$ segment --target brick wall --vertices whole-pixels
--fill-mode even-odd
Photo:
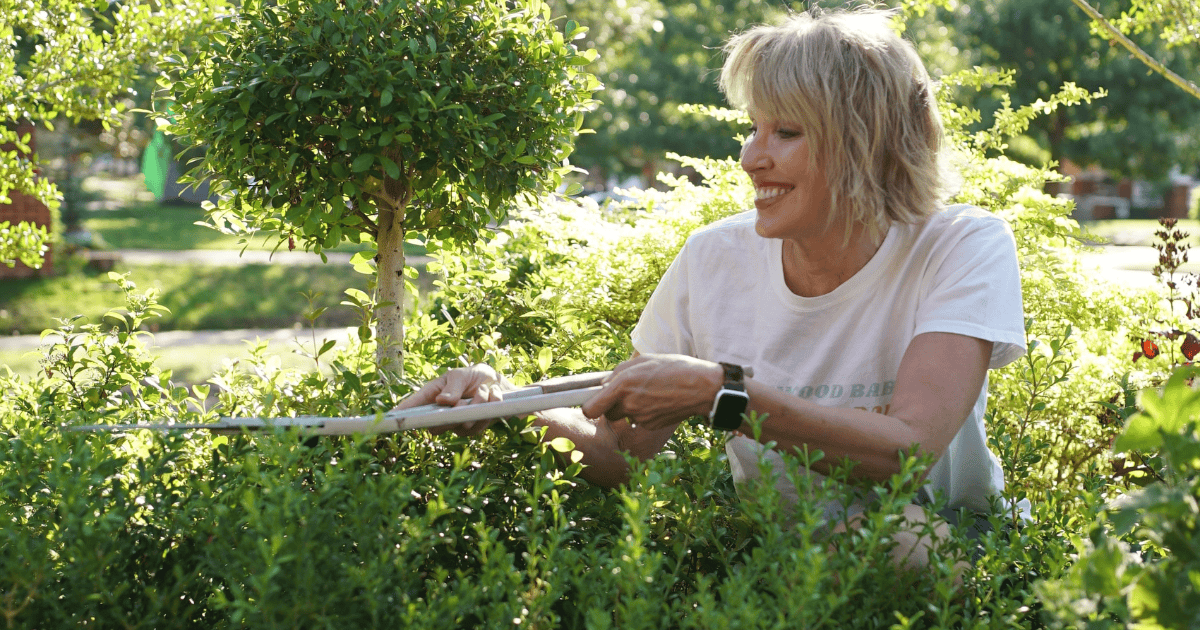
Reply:
[[[10,190],[7,195],[12,199],[12,204],[0,204],[0,222],[7,221],[14,225],[23,222],[31,222],[52,229],[52,216],[47,206],[31,196]],[[0,280],[14,278],[23,278],[50,275],[53,270],[53,246],[51,245],[45,256],[45,260],[41,269],[33,269],[19,262],[12,268],[0,263]],[[36,135],[33,124],[23,123],[17,126],[17,133],[22,136],[29,132],[32,137]],[[2,145],[0,151],[11,151],[15,148],[11,145]],[[30,146],[31,150],[36,151],[35,139],[31,139]]]
[[[1162,216],[1177,218],[1186,218],[1188,215],[1188,207],[1190,199],[1190,186],[1183,184],[1175,184],[1164,193],[1164,211]]]

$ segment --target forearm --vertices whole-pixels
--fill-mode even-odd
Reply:
[[[621,452],[618,439],[606,422],[589,420],[576,408],[560,408],[537,413],[535,425],[547,427],[542,440],[547,441],[560,437],[568,438],[583,455],[581,462],[585,465],[580,474],[587,481],[606,487],[617,487],[628,480],[628,465]]]
[[[893,416],[853,408],[823,407],[759,383],[747,382],[751,403],[747,413],[753,412],[762,417],[760,441],[775,442],[777,450],[794,454],[797,449],[821,450],[825,457],[813,466],[822,473],[846,459],[856,462],[852,477],[883,480],[900,470],[899,453],[916,445],[926,451],[940,455],[941,448],[933,444],[913,426]],[[753,427],[743,422],[742,432],[750,435]]]

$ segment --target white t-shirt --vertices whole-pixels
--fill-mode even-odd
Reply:
[[[798,297],[784,284],[781,240],[757,236],[753,210],[726,219],[694,232],[661,280],[632,334],[633,347],[640,353],[672,353],[754,367],[754,379],[819,404],[887,412],[901,359],[914,336],[928,332],[955,333],[994,342],[989,368],[1003,367],[1025,352],[1020,279],[1012,231],[1003,220],[975,207],[954,205],[917,224],[893,223],[878,251],[863,269],[829,294],[816,297]],[[951,507],[987,511],[989,497],[1003,489],[1002,467],[987,446],[984,423],[987,389],[986,379],[969,417],[928,476],[927,490],[945,492]],[[747,437],[731,436],[726,446],[735,482],[757,476],[760,445]],[[796,490],[781,482],[780,491],[793,496]],[[781,466],[778,455],[768,451],[766,457]],[[827,507],[832,518],[839,507]]]

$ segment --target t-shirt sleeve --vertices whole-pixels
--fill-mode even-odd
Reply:
[[[631,334],[631,342],[637,352],[643,354],[653,353],[694,355],[693,339],[688,319],[688,282],[687,259],[688,247],[687,244],[667,269],[648,302]]]
[[[918,309],[914,336],[927,332],[949,332],[991,341],[994,345],[989,365],[992,369],[1002,367],[1017,359],[1025,352],[1024,319],[1020,277],[1014,238],[1008,225],[997,217],[964,222],[968,227],[949,230],[950,240],[937,250],[946,252],[940,261],[934,260],[930,270],[931,274]]]

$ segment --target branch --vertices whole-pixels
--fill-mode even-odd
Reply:
[[[1158,73],[1194,97],[1200,100],[1200,86],[1178,75],[1144,51],[1136,44],[1114,26],[1085,0],[1072,0],[1076,6],[1088,14],[1091,19],[1098,24],[1134,56]]]
[[[360,196],[358,201],[360,202],[355,204],[352,211],[364,221],[366,225],[370,226],[372,234],[378,234],[378,227],[374,221],[359,207],[361,203],[364,199]]]

